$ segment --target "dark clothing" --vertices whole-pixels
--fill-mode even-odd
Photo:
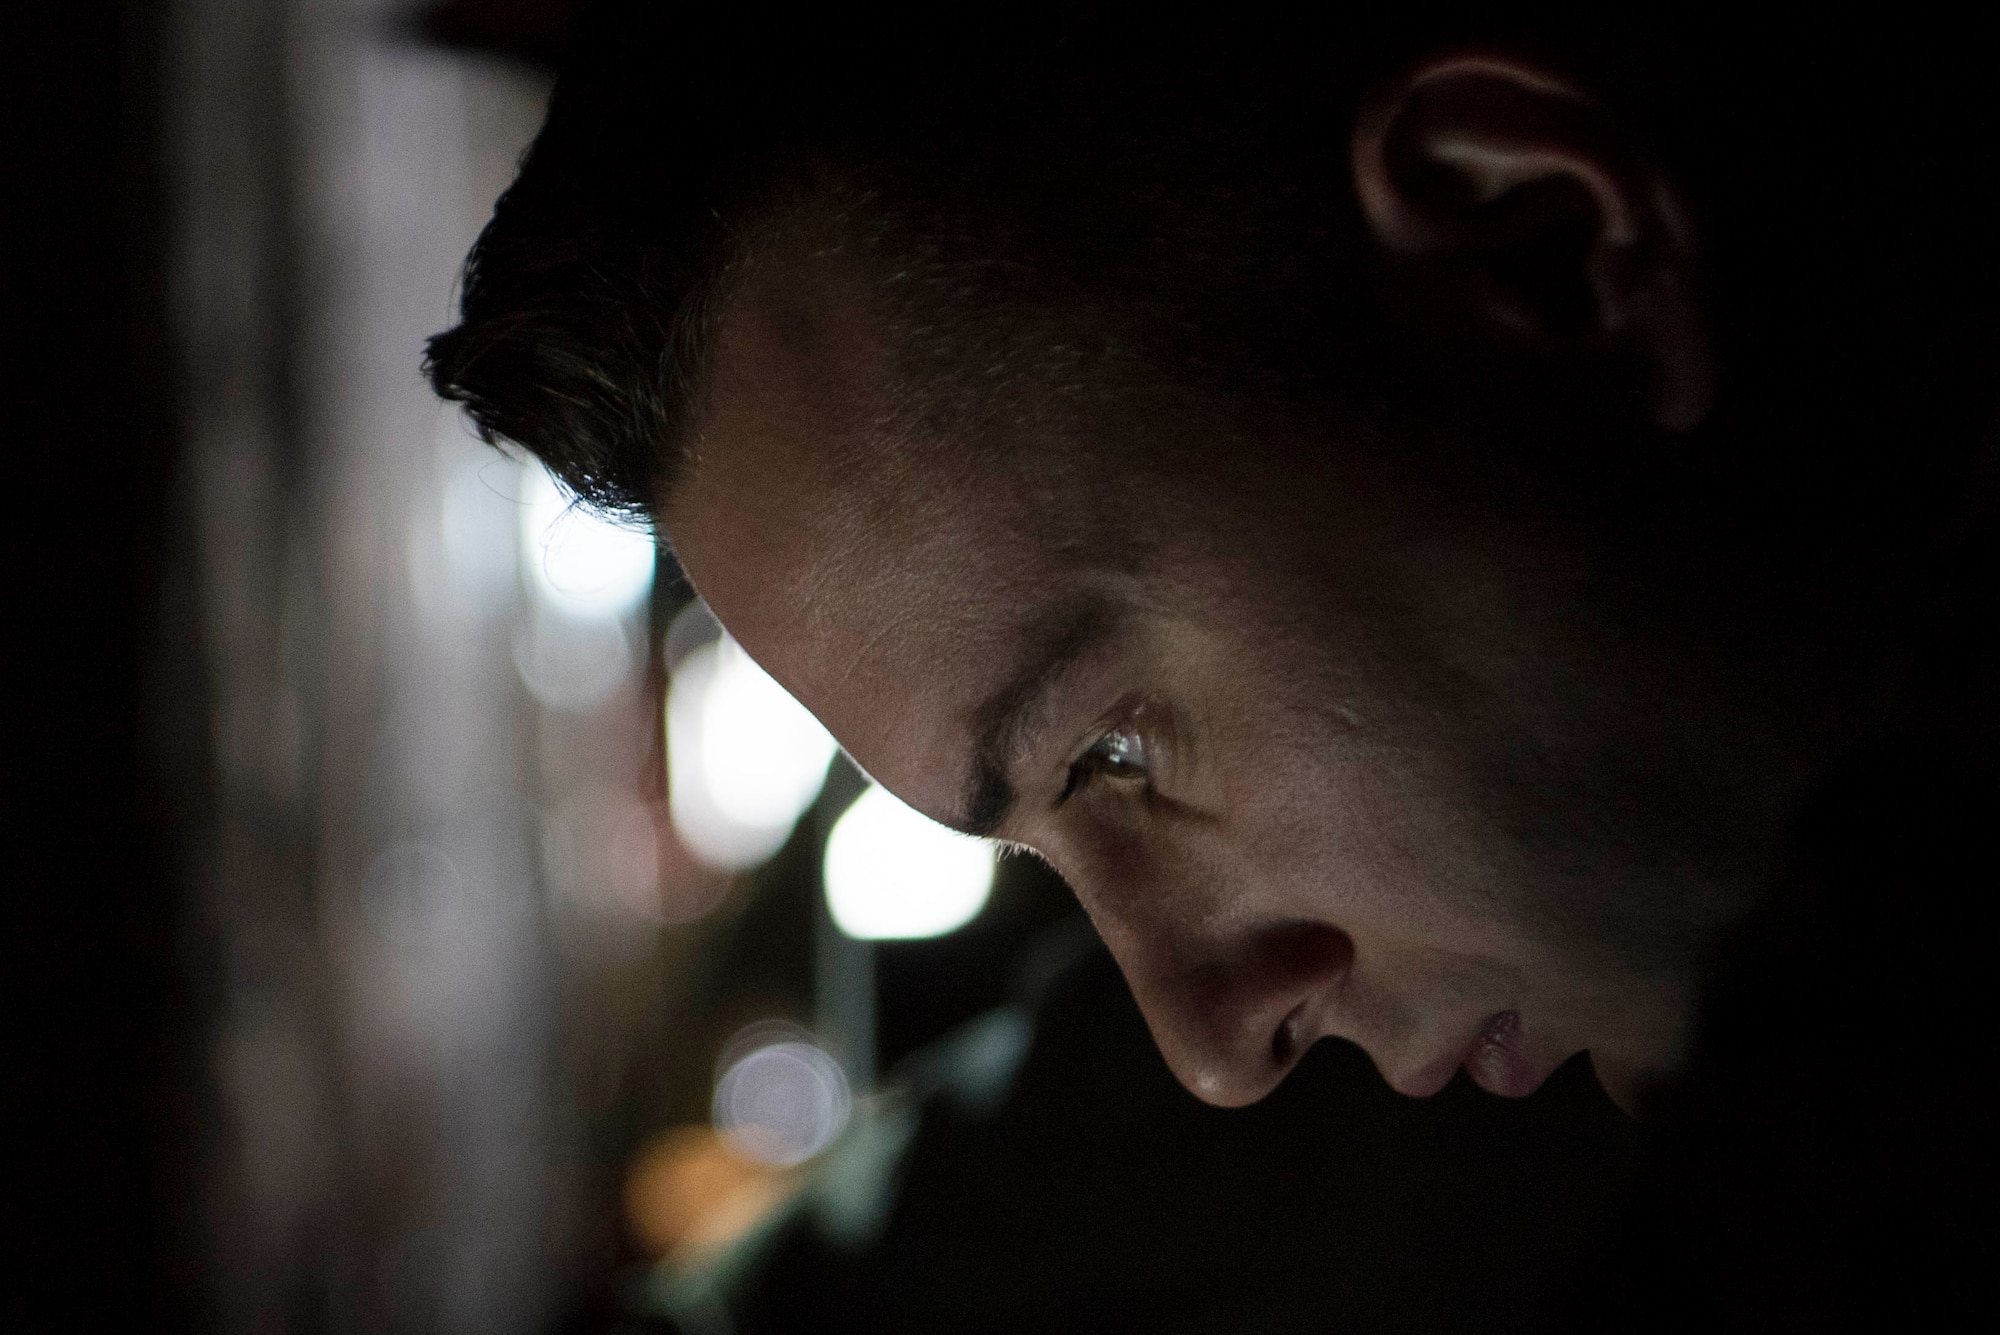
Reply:
[[[1787,873],[1770,908],[1732,943],[1714,980],[1689,1078],[1648,1112],[1654,1144],[1613,1241],[1580,1275],[1563,1328],[1579,1330],[1770,1331],[1944,1330],[1985,1307],[1994,1266],[1995,1160],[1992,1086],[1997,1046],[1993,841],[2000,832],[2000,771],[1991,748],[1944,741],[1878,747],[1849,761],[1802,816]]]
[[[1948,1329],[1984,1298],[1996,1187],[1988,1085],[1994,1063],[1993,874],[1982,858],[2000,825],[2000,790],[1991,753],[1964,745],[1899,744],[1854,757],[1803,815],[1774,901],[1729,944],[1719,962],[1690,1072],[1635,1124],[1610,1108],[1581,1057],[1529,1100],[1496,1100],[1459,1079],[1436,1099],[1413,1102],[1389,1091],[1357,1048],[1323,1042],[1272,1099],[1243,1111],[1207,1109],[1173,1084],[1108,956],[1094,949],[1033,1003],[1035,1042],[991,1102],[967,1101],[949,1080],[920,1074],[950,1064],[951,1040],[918,1061],[915,1135],[882,1184],[890,1204],[879,1230],[843,1241],[802,1209],[732,1262],[719,1302],[732,1331],[1006,1332],[1605,1331],[1888,1331]]]
[[[1035,1041],[996,1102],[968,1100],[952,1080],[933,1084],[907,1151],[892,1168],[893,1200],[878,1233],[849,1238],[810,1207],[755,1241],[756,1256],[732,1258],[713,1305],[725,1310],[731,1335],[808,1331],[927,1334],[1250,1335],[1336,1331],[1488,1332],[1528,1330],[1599,1229],[1635,1161],[1636,1127],[1607,1101],[1582,1058],[1564,1067],[1534,1099],[1498,1100],[1460,1078],[1432,1100],[1413,1101],[1388,1089],[1360,1049],[1331,1040],[1318,1045],[1277,1093],[1248,1109],[1203,1106],[1171,1078],[1110,956],[1094,944],[1035,1004]],[[959,1039],[905,1066],[946,1065]],[[722,1323],[679,1315],[678,1331],[724,1330]]]

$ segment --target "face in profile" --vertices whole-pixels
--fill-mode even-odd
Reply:
[[[1321,1036],[1353,1040],[1401,1092],[1434,1094],[1461,1069],[1494,1094],[1525,1096],[1572,1056],[1588,1051],[1614,1097],[1671,1064],[1683,1040],[1692,956],[1735,905],[1731,874],[1702,851],[1730,823],[1726,709],[1698,666],[1641,637],[1591,593],[1590,552],[1425,472],[1415,436],[1448,429],[1414,412],[1403,437],[1296,422],[1157,384],[1147,410],[1115,421],[1023,397],[1001,448],[895,412],[896,351],[862,273],[835,250],[776,246],[749,267],[723,315],[696,446],[663,516],[690,578],[746,649],[817,714],[870,775],[937,820],[1032,850],[1065,876],[1121,965],[1167,1061],[1190,1091],[1220,1105],[1260,1099]],[[1641,366],[1643,411],[1665,430],[1691,425],[1705,411],[1709,371],[1688,277],[1690,226],[1641,153],[1606,132],[1588,98],[1534,70],[1481,58],[1433,61],[1361,117],[1353,184],[1380,246],[1428,272],[1418,309],[1560,351],[1540,293],[1467,262],[1491,237],[1490,205],[1527,186],[1587,215],[1593,240],[1553,282],[1584,293],[1581,366]]]

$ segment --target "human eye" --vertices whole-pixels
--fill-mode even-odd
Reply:
[[[1129,782],[1147,779],[1149,772],[1148,748],[1142,733],[1129,726],[1118,726],[1103,732],[1070,764],[1066,784],[1058,799],[1058,806],[1098,777]]]

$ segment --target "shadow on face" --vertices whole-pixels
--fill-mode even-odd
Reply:
[[[965,358],[933,372],[949,383],[911,412],[910,320],[866,246],[784,230],[745,263],[721,328],[693,463],[666,516],[685,569],[730,630],[882,783],[939,821],[1033,849],[1065,875],[1119,961],[1168,1062],[1188,1089],[1216,1104],[1260,1099],[1320,1036],[1356,1041],[1398,1090],[1434,1094],[1462,1067],[1491,1092],[1521,1096],[1586,1049],[1616,1095],[1676,1061],[1694,960],[1711,934],[1744,910],[1764,852],[1753,835],[1783,802],[1782,771],[1728,739],[1755,733],[1700,655],[1634,628],[1630,605],[1607,605],[1595,554],[1517,489],[1488,506],[1447,467],[1483,439],[1450,413],[1298,417],[1142,366],[1097,400],[1024,373],[984,397]],[[1422,64],[1361,108],[1347,169],[1381,267],[1384,315],[1430,355],[1522,366],[1602,407],[1606,448],[1700,423],[1713,400],[1714,366],[1698,292],[1695,233],[1669,182],[1589,95],[1531,64],[1453,53]],[[953,318],[1004,345],[1008,316],[998,309]],[[1104,336],[1084,313],[1076,341]],[[936,403],[988,405],[955,418]]]

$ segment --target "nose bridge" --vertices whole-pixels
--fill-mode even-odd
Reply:
[[[1285,922],[1257,928],[1229,941],[1202,945],[1181,940],[1144,922],[1122,921],[1099,924],[1167,1063],[1181,1083],[1203,1101],[1222,1106],[1239,1106],[1257,1101],[1276,1088],[1319,1032],[1292,1033],[1290,1017],[1343,978],[1352,958],[1351,940],[1339,929],[1317,922]]]

